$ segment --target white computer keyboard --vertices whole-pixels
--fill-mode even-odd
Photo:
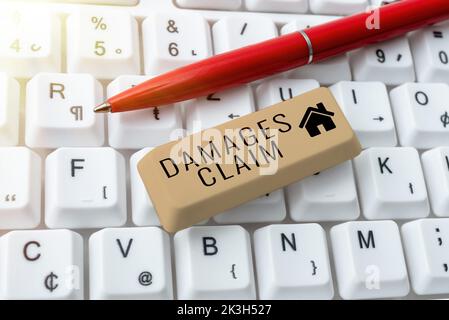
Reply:
[[[129,299],[284,299],[449,298],[449,24],[443,24],[320,63],[252,84],[172,106],[107,116],[92,113],[92,107],[107,97],[163,72],[235,48],[308,27],[382,3],[378,0],[299,0],[150,0],[14,1],[0,0],[0,230],[0,299]],[[320,86],[329,85],[366,150],[355,159],[219,215],[201,225],[169,235],[159,227],[158,219],[136,170],[136,162],[151,148],[180,136],[238,117]]]

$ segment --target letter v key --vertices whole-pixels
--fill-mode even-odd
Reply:
[[[128,242],[128,244],[125,251],[124,249],[120,240],[121,239],[116,239],[118,245],[123,257],[126,258],[127,258],[128,255],[133,241],[132,237]]]

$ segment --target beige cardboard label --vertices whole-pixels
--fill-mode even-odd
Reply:
[[[325,88],[320,88],[262,110],[186,137],[179,141],[171,142],[153,149],[138,164],[138,170],[159,216],[161,223],[166,230],[172,232],[188,227],[212,216],[301,179],[355,157],[361,150],[360,144],[330,91]]]

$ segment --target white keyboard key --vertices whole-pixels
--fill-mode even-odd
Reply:
[[[255,111],[254,100],[251,88],[248,86],[242,86],[238,88],[212,94],[206,97],[188,101],[185,105],[186,127],[187,131],[192,133],[200,131],[203,129],[210,128],[223,123],[248,114]]]
[[[241,17],[226,17],[221,19],[212,26],[212,31],[214,42],[214,50],[215,54],[219,54],[228,51],[274,38],[278,36],[277,28],[273,21],[270,19],[262,17],[248,17],[243,18]]]
[[[13,231],[0,238],[0,299],[31,299],[35,300],[46,299],[83,299],[83,241],[80,235],[72,231],[66,230],[37,230],[33,231]]]
[[[344,80],[351,80],[352,78],[349,60],[346,54],[344,54],[337,57],[331,58],[321,62],[314,64],[302,66],[293,70],[288,72],[289,77],[305,79],[314,79],[325,85],[332,84]],[[282,27],[281,34],[283,35],[301,30],[340,18],[339,17],[323,16],[309,16],[315,18],[313,21],[307,21],[304,19],[295,20]]]
[[[256,94],[258,109],[262,109],[270,106],[290,99],[294,97],[309,91],[320,87],[319,83],[315,80],[297,79],[285,79],[277,78],[264,81],[256,88]]]
[[[6,73],[0,72],[0,146],[13,146],[18,144],[19,140],[19,108],[20,88],[18,82],[14,79],[8,77]]]
[[[130,158],[130,177],[131,193],[132,215],[133,223],[138,226],[160,226],[160,222],[154,207],[140,176],[137,169],[137,163],[149,152],[154,148],[145,148],[133,154]]]
[[[434,26],[416,32],[411,35],[410,41],[416,68],[417,79],[421,82],[442,82],[449,83],[449,26],[444,27],[442,26]]]
[[[68,17],[67,22],[67,69],[69,73],[91,73],[95,78],[102,79],[112,79],[124,74],[140,74],[140,58],[138,28],[137,22],[134,17],[122,10],[106,10],[102,8],[100,9],[80,9]]]
[[[245,3],[246,8],[251,11],[273,12],[298,13],[306,13],[308,10],[308,0],[246,0]]]
[[[380,146],[392,147],[397,145],[396,131],[390,104],[388,92],[386,86],[380,82],[356,82],[342,81],[330,87],[331,90],[360,141],[363,148]]]
[[[413,82],[415,79],[414,67],[410,47],[407,38],[403,37],[372,45],[359,50],[349,53],[350,61],[352,68],[354,81],[381,81],[388,85],[399,85],[405,82]]]
[[[289,225],[272,225],[256,230],[254,234],[254,246],[258,281],[260,299],[331,299],[334,293],[327,246],[325,232],[319,224],[291,224]]]
[[[192,227],[181,231],[175,234],[174,243],[176,259],[176,273],[178,293],[178,299],[256,299],[249,233],[240,226],[221,226],[219,227]]]
[[[198,9],[215,9],[232,10],[236,10],[240,8],[242,0],[216,0],[212,1],[208,0],[176,0],[176,4],[177,4],[181,7],[185,8]]]
[[[25,144],[34,148],[55,148],[63,146],[101,146],[104,141],[104,115],[96,114],[92,111],[94,106],[99,104],[103,99],[102,85],[89,74],[57,74],[41,73],[28,82],[27,89],[26,112],[26,123]]]
[[[344,15],[348,15],[365,11],[365,10],[369,4],[368,0],[310,0],[310,10],[315,14],[329,14]]]
[[[45,202],[46,206],[45,219],[46,225],[52,228],[88,228],[120,226],[126,222],[126,191],[125,162],[123,156],[111,148],[61,148],[50,154],[46,160],[46,171]]]
[[[404,146],[412,146],[418,148],[429,148],[441,146],[449,146],[449,107],[447,103],[449,100],[449,87],[447,84],[437,83],[430,84],[420,83],[407,83],[390,91],[390,95],[391,103],[396,122],[400,144]]]
[[[218,223],[227,224],[253,223],[272,222],[280,222],[284,220],[286,216],[286,207],[284,197],[284,193],[282,189],[280,189],[265,195],[239,206],[214,216],[214,220]]]
[[[168,235],[162,230],[156,227],[149,227],[145,228],[108,228],[95,233],[90,237],[89,242],[90,299],[173,299],[172,277],[171,272],[170,241]]]
[[[0,13],[0,30],[2,30],[2,35],[0,38],[0,70],[7,72],[11,76],[19,78],[30,78],[39,72],[59,72],[61,69],[61,24],[59,18],[55,15],[47,11],[36,8],[32,10],[2,10]]]
[[[449,217],[449,147],[441,147],[426,152],[422,154],[422,163],[427,185],[432,211],[436,216],[443,217]]]
[[[449,293],[449,219],[423,219],[404,224],[402,227],[402,234],[404,243],[404,247],[410,274],[411,283],[414,290],[417,294],[424,295]]]
[[[345,299],[363,299],[384,298],[403,297],[409,293],[409,284],[399,231],[395,222],[391,221],[362,222],[357,221],[344,223],[333,227],[330,232],[334,260],[340,296]]]
[[[354,161],[358,183],[361,202],[362,211],[366,219],[410,219],[426,217],[429,213],[429,207],[425,183],[418,152],[413,148],[405,147],[401,148],[371,148],[363,151]]]
[[[357,219],[360,215],[360,211],[355,183],[354,175],[351,162],[348,161],[333,168],[329,169],[290,185],[286,189],[287,198],[291,217],[294,221],[332,221]]]
[[[208,23],[201,15],[189,14],[159,14],[148,17],[143,23],[142,27],[145,68],[145,73],[153,75],[161,73],[192,63],[202,60],[212,55],[212,50],[210,28]]]
[[[181,115],[177,107],[172,105],[121,113],[108,114],[108,129],[109,145],[115,148],[124,149],[139,149],[148,146],[157,146],[170,141],[176,138],[176,132],[182,128],[182,122]],[[120,76],[109,84],[107,91],[110,97],[132,87],[150,78],[143,76]]]
[[[0,229],[11,229],[34,228],[38,226],[41,218],[41,159],[36,153],[24,147],[5,147],[0,149]]]

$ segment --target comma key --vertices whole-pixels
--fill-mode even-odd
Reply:
[[[320,88],[252,114],[237,118],[218,126],[161,146],[154,149],[141,159],[137,166],[148,193],[155,207],[162,225],[168,231],[173,232],[190,226],[223,211],[227,210],[320,171],[355,157],[361,150],[360,144],[329,90],[325,88]]]

